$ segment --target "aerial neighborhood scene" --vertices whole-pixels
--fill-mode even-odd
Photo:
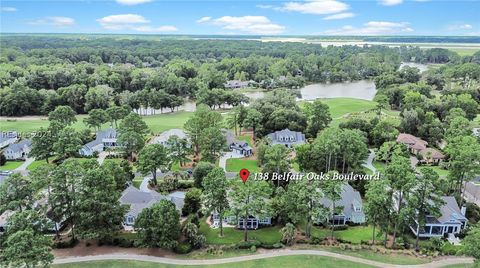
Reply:
[[[205,1],[117,0],[4,1],[0,2],[0,267],[88,267],[220,267],[421,267],[480,268],[480,1],[394,0],[349,1],[345,0]]]

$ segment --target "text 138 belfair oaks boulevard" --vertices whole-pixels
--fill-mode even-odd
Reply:
[[[303,179],[310,180],[335,180],[346,181],[369,180],[380,180],[380,173],[375,173],[370,175],[366,174],[356,174],[353,172],[343,174],[337,173],[317,173],[313,172],[303,173],[298,173],[290,172],[278,173],[274,172],[270,173],[253,173],[253,179],[257,181],[262,180],[284,181],[303,180]]]

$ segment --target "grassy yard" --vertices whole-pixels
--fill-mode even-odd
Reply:
[[[439,174],[440,177],[446,177],[448,175],[449,171],[438,166],[417,166],[417,169],[420,170],[425,167],[431,168],[432,169]]]
[[[392,264],[403,265],[411,265],[422,264],[431,262],[430,258],[421,258],[400,254],[388,254],[376,253],[371,250],[345,250],[340,248],[334,247],[323,247],[319,246],[318,249],[332,252],[347,255],[366,259],[381,262]]]
[[[219,236],[220,232],[220,228],[214,229],[210,228],[203,218],[201,219],[200,228],[200,232],[206,236],[207,242],[209,244],[234,244],[243,241],[243,230],[238,229],[229,227],[224,229],[224,236],[222,237]],[[273,244],[281,241],[280,227],[276,226],[271,227],[261,228],[257,230],[248,230],[248,236],[250,240],[257,240],[263,243]]]
[[[349,241],[353,244],[360,244],[362,240],[367,241],[372,239],[373,228],[370,226],[351,226],[344,230],[340,230],[334,231],[334,237],[344,240]],[[312,235],[323,238],[331,236],[331,230],[326,228],[314,227],[312,230]]]
[[[48,163],[44,160],[36,160],[30,164],[27,168],[27,170],[31,171],[36,169],[37,168],[41,166],[48,165]]]
[[[237,172],[244,168],[248,169],[251,172],[260,172],[260,168],[257,164],[257,160],[247,159],[243,159],[231,158],[226,160],[226,170],[229,172]]]
[[[23,164],[23,161],[8,161],[4,164],[6,165],[0,166],[0,170],[13,170],[17,168]]]
[[[107,268],[114,267],[151,268],[155,267],[157,268],[198,267],[196,268],[205,267],[216,267],[221,268],[240,267],[238,268],[247,267],[265,268],[276,267],[316,267],[320,268],[355,267],[362,268],[371,266],[353,262],[326,257],[316,256],[303,255],[299,256],[286,256],[263,259],[226,264],[194,266],[188,265],[189,266],[171,265],[148,262],[115,260],[76,263],[72,264],[53,265],[53,267],[70,268],[75,268],[79,267],[86,268]]]
[[[165,114],[160,114],[142,117],[149,127],[153,133],[159,133],[169,129],[176,128],[183,128],[184,123],[186,122],[192,113],[180,111],[180,112],[171,113]],[[33,132],[37,130],[41,127],[47,127],[49,123],[46,118],[34,118],[30,119],[12,120],[10,119],[6,120],[4,119],[0,120],[0,131],[4,131],[15,130],[19,132],[25,132],[23,133]],[[82,122],[86,115],[77,115],[77,121],[72,125],[75,129],[80,130],[88,127]],[[104,124],[101,128],[105,128],[109,127],[109,124]]]
[[[322,101],[329,106],[331,116],[333,119],[338,118],[348,113],[353,113],[366,111],[372,109],[376,106],[376,102],[372,101],[358,99],[346,98],[331,98],[327,99],[322,99]]]

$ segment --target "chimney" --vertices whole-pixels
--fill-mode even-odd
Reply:
[[[461,213],[464,217],[466,214],[466,206],[462,206],[461,209]]]

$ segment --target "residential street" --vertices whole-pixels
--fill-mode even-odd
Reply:
[[[269,258],[273,257],[299,255],[310,255],[330,257],[370,265],[375,267],[392,268],[398,267],[413,268],[436,268],[454,264],[473,263],[473,258],[461,257],[450,257],[437,260],[430,263],[417,265],[396,265],[379,262],[346,255],[323,251],[315,250],[281,250],[251,255],[228,258],[201,260],[185,259],[181,259],[143,255],[127,254],[112,254],[92,256],[72,257],[56,259],[54,260],[54,264],[61,264],[90,261],[111,260],[131,260],[152,262],[175,265],[210,265],[232,263]]]

